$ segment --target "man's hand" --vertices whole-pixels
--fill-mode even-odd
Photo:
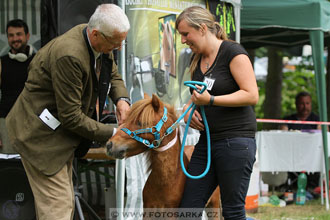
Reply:
[[[117,102],[116,109],[116,113],[118,124],[119,125],[120,125],[126,120],[128,111],[130,110],[130,105],[124,100],[120,100]]]

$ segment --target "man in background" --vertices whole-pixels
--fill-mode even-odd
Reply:
[[[308,92],[304,92],[304,91],[297,94],[295,100],[296,109],[296,113],[288,116],[283,119],[286,120],[291,120],[312,121],[319,121],[319,116],[312,112],[312,100],[311,96]],[[280,126],[281,131],[282,130],[307,130],[305,131],[312,130],[321,129],[321,125],[311,124],[284,124]],[[311,174],[307,174],[308,178],[307,188],[312,189],[320,185],[319,184],[320,174],[318,172]],[[297,179],[298,174],[289,172],[287,177],[291,179],[291,181]],[[315,146],[310,146],[313,147],[317,147]]]
[[[292,120],[311,121],[319,121],[319,116],[312,112],[312,100],[311,95],[307,92],[301,92],[296,95],[295,101],[296,109],[296,113],[288,116],[283,119],[286,120]],[[321,129],[321,125],[307,124],[284,124],[280,126],[281,130],[310,130]]]
[[[22,90],[27,79],[28,73],[27,69],[34,55],[32,46],[28,45],[28,41],[30,36],[28,26],[23,20],[19,19],[14,19],[7,23],[6,31],[9,45],[10,49],[7,55],[0,57],[0,88],[1,92],[0,107],[0,140],[2,144],[2,147],[0,147],[0,152],[8,154],[12,153],[16,153],[9,143],[7,130],[5,124],[5,119],[15,102]]]

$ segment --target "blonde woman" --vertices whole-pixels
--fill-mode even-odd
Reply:
[[[245,201],[256,152],[255,134],[256,130],[256,119],[252,106],[258,102],[258,90],[253,69],[247,53],[242,46],[235,42],[228,40],[223,30],[208,10],[198,6],[194,6],[185,9],[177,18],[176,27],[181,36],[181,42],[189,46],[193,53],[190,69],[192,81],[202,81],[207,83],[208,87],[202,94],[191,90],[192,96],[186,106],[193,102],[197,105],[205,105],[205,111],[210,130],[211,142],[211,167],[206,176],[200,179],[187,179],[184,193],[180,208],[191,208],[201,211],[195,208],[203,208],[216,187],[220,185],[223,214],[225,219],[245,220]],[[204,124],[198,108],[194,113],[190,126],[200,131],[201,135],[194,151],[187,171],[192,175],[199,175],[205,170],[207,162],[207,141]],[[190,111],[185,118],[186,122],[188,118]]]

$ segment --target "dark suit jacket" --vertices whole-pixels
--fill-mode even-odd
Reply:
[[[59,171],[72,155],[83,138],[100,142],[106,142],[112,135],[113,127],[96,121],[92,118],[95,108],[97,97],[105,97],[109,87],[109,79],[111,86],[109,96],[114,102],[121,97],[128,97],[127,90],[114,62],[112,52],[109,56],[108,68],[111,72],[101,71],[100,81],[98,83],[94,69],[95,59],[86,36],[86,23],[75,27],[51,41],[38,51],[30,65],[28,79],[22,92],[6,119],[9,135],[14,148],[24,158],[46,175],[52,175]],[[39,115],[46,107],[61,123],[57,130],[53,130],[40,120]]]

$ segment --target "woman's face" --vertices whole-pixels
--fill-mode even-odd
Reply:
[[[200,29],[198,30],[188,25],[186,21],[184,20],[183,20],[179,23],[178,28],[178,32],[180,33],[181,37],[181,43],[183,44],[187,44],[194,53],[201,53],[201,43],[202,37],[203,35],[201,30]]]

